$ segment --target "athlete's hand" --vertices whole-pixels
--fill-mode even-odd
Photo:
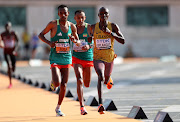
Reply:
[[[82,45],[81,44],[80,40],[76,40],[74,36],[70,35],[68,35],[71,41],[77,45],[78,46]]]
[[[55,42],[49,42],[49,44],[51,48],[55,48],[55,43],[59,42],[57,41]]]
[[[16,56],[17,56],[17,51],[13,51],[13,55]]]
[[[73,43],[76,43],[75,37],[71,35],[68,35],[70,39]]]
[[[111,35],[111,29],[110,31],[107,27],[103,26],[102,29],[103,32]]]
[[[89,50],[90,48],[90,46],[88,45],[86,45],[82,47],[82,50]]]
[[[94,37],[91,36],[87,38],[88,42],[91,43],[92,42],[92,38]]]

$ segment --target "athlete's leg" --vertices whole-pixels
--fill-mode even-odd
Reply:
[[[10,55],[11,62],[12,66],[12,72],[14,72],[16,68],[16,59],[15,55]]]
[[[60,68],[61,76],[61,80],[60,89],[59,96],[58,105],[61,105],[65,95],[66,89],[67,84],[69,75],[69,68],[62,68],[61,70]]]
[[[83,69],[83,79],[84,85],[85,87],[89,87],[90,85],[91,77],[92,67],[86,67],[84,68]]]
[[[65,116],[65,115],[62,111],[61,113],[61,108],[60,108],[65,95],[67,83],[69,75],[69,68],[62,68],[61,70],[60,68],[61,76],[61,80],[60,89],[58,102],[57,106],[55,110],[56,112],[56,116]]]
[[[84,106],[83,93],[83,88],[82,84],[83,86],[82,73],[82,69],[83,69],[82,65],[78,64],[73,64],[74,69],[77,80],[77,92],[79,100],[80,106],[83,107]]]
[[[107,83],[109,80],[113,69],[114,63],[113,62],[109,63],[106,62],[105,65],[105,72],[104,70],[105,79],[104,84],[108,84]]]
[[[98,76],[98,82],[97,86],[99,99],[99,104],[102,104],[102,91],[104,78],[103,74],[104,68],[104,62],[99,60],[93,60],[95,70]]]
[[[51,67],[52,79],[52,81],[51,81],[55,87],[58,87],[59,85],[59,79],[60,73],[58,68],[56,67]]]
[[[10,62],[8,56],[10,54],[5,54],[4,52],[4,57],[7,64],[8,70],[8,74],[10,85],[12,84],[11,77],[11,69]]]

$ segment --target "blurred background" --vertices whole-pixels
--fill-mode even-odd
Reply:
[[[64,4],[68,6],[70,13],[69,17],[69,21],[74,22],[74,14],[75,10],[79,9],[83,9],[86,13],[87,18],[86,22],[93,24],[99,21],[98,16],[98,12],[99,8],[103,6],[109,8],[110,14],[109,21],[113,22],[118,24],[126,40],[126,44],[122,45],[118,43],[115,43],[115,51],[118,56],[125,57],[158,57],[171,55],[179,57],[180,55],[180,15],[179,17],[180,9],[180,0],[110,0],[46,0],[0,0],[0,33],[4,32],[4,26],[8,20],[12,22],[12,29],[17,32],[19,39],[19,49],[18,60],[26,60],[31,58],[40,59],[48,59],[49,55],[49,47],[45,44],[43,42],[39,41],[37,49],[35,54],[32,54],[32,45],[33,35],[36,36],[42,31],[51,20],[58,19],[57,8],[60,4]],[[0,59],[3,59],[2,49],[0,49]],[[46,34],[47,38],[50,39],[50,35]]]

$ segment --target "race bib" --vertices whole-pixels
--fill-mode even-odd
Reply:
[[[89,44],[87,43],[89,42],[85,42],[85,39],[81,39],[83,40],[80,40],[81,44],[82,45],[78,46],[75,44],[73,46],[73,50],[76,52],[86,52],[88,50],[82,50],[82,47]]]
[[[70,47],[69,43],[58,43],[54,44],[56,45],[56,52],[59,53],[68,53],[70,51]]]
[[[15,44],[14,40],[8,40],[4,41],[4,44],[6,48],[12,48],[16,45]]]
[[[96,45],[97,49],[110,49],[111,47],[111,39],[109,38],[107,39],[96,39]]]

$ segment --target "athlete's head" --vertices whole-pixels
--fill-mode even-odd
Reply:
[[[79,26],[83,25],[86,18],[85,13],[83,10],[77,10],[76,12],[75,10],[75,15],[74,19],[76,20],[77,25],[81,25]]]
[[[98,16],[99,16],[100,21],[106,21],[108,19],[109,15],[109,10],[107,8],[103,7],[102,6],[99,10]]]
[[[58,14],[60,18],[61,21],[67,21],[67,19],[69,15],[68,7],[65,5],[60,5],[58,8]]]
[[[5,25],[5,29],[6,31],[10,31],[11,30],[11,26],[12,26],[11,22],[7,22]]]

